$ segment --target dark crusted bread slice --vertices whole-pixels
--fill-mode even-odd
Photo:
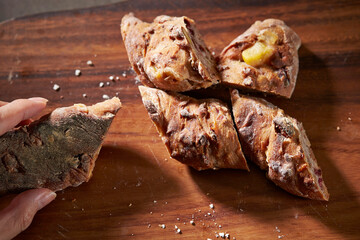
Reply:
[[[224,84],[230,85],[236,88],[244,88],[278,95],[290,98],[294,90],[299,66],[298,53],[298,49],[301,45],[301,41],[297,34],[282,21],[275,19],[267,19],[262,22],[257,21],[245,32],[232,41],[228,46],[224,48],[220,56],[219,66],[218,67]]]
[[[84,182],[89,180],[92,175],[92,171],[106,133],[115,115],[121,106],[120,100],[117,97],[91,106],[86,106],[82,104],[76,104],[70,107],[58,108],[51,113],[28,125],[6,133],[0,137],[0,195],[9,192],[16,192],[28,189],[45,187],[55,191],[61,190],[69,186],[77,186]]]
[[[285,190],[295,195],[312,199],[328,201],[329,195],[323,180],[321,170],[314,155],[302,124],[295,119],[288,116],[280,109],[265,100],[238,94],[238,90],[231,90],[231,98],[233,106],[233,112],[236,125],[241,143],[244,149],[245,156],[253,161],[263,169],[267,171],[268,178]]]
[[[198,100],[190,97],[174,93],[168,93],[157,89],[141,86],[139,88],[142,98],[143,103],[148,112],[151,119],[155,125],[160,136],[172,158],[177,160],[198,170],[225,168],[232,168],[249,170],[241,148],[229,109],[225,104],[215,99]]]
[[[140,78],[143,84],[150,87],[156,87],[165,90],[169,90],[179,92],[208,87],[219,82],[220,78],[216,68],[216,62],[205,44],[196,28],[195,23],[192,19],[185,17],[179,17],[159,16],[155,18],[153,23],[142,22],[131,13],[123,17],[121,25],[121,32],[131,65]]]

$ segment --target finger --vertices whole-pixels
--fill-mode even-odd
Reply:
[[[9,206],[0,212],[0,239],[3,240],[11,239],[23,231],[28,228],[32,221],[35,214],[38,211],[55,199],[56,195],[55,193],[48,189],[34,189],[26,191],[20,194],[13,199]]]
[[[4,105],[8,104],[8,102],[2,101],[0,101],[0,107]]]
[[[40,113],[45,107],[48,100],[41,98],[31,98],[27,99],[21,99],[15,100],[5,105],[0,107],[0,136],[6,132],[14,127],[23,120],[27,119]]]

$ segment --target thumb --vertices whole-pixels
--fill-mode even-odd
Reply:
[[[43,188],[41,189],[34,189],[26,191],[20,194],[13,199],[9,206],[4,209],[0,213],[0,234],[1,232],[0,240],[6,240],[11,239],[23,231],[28,228],[32,221],[35,214],[38,211],[55,199],[56,195],[55,193],[48,189]]]
[[[46,107],[47,99],[37,97],[33,98],[27,99],[18,99],[11,102],[0,107],[0,136],[6,132],[14,127],[23,120],[30,118],[38,114]]]

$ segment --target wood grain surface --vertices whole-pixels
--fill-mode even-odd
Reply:
[[[49,99],[47,112],[57,107],[80,103],[91,104],[102,100],[102,94],[114,96],[118,93],[123,105],[111,127],[99,156],[90,182],[59,192],[56,200],[38,213],[29,229],[19,235],[18,239],[216,239],[216,233],[223,232],[239,239],[360,239],[360,77],[360,1],[225,1],[145,1],[135,0],[108,6],[81,10],[41,14],[0,23],[0,100],[9,101],[14,99],[40,96]],[[254,21],[269,18],[280,18],[298,33],[303,43],[299,51],[300,65],[298,80],[293,97],[289,100],[271,97],[266,98],[286,111],[285,112],[303,122],[319,164],[323,168],[324,179],[331,195],[329,202],[312,201],[293,196],[278,188],[265,178],[265,173],[250,163],[250,172],[238,170],[195,171],[170,158],[142,104],[134,74],[131,70],[120,34],[119,26],[122,16],[132,10],[140,18],[149,21],[161,14],[181,16],[185,15],[194,19],[208,46],[217,53],[232,40],[248,28]],[[0,198],[0,208],[4,208],[15,195],[7,195]],[[112,82],[107,78],[112,75],[119,76],[119,80]],[[74,74],[75,69],[81,69],[82,75],[78,78]],[[60,91],[51,90],[55,83],[61,87]],[[174,228],[176,224],[183,234],[176,234]],[[94,67],[86,65],[87,60],[93,60]],[[195,226],[188,223],[194,216]],[[105,87],[99,88],[99,82],[105,82]],[[210,203],[215,205],[214,211],[208,207]],[[160,228],[158,224],[166,224],[166,229]]]

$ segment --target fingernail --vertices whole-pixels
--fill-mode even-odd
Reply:
[[[31,98],[27,99],[33,101],[35,102],[46,103],[49,101],[47,99],[40,97],[33,97]]]
[[[38,210],[39,210],[46,206],[47,205],[56,198],[57,194],[54,192],[50,192],[45,194],[44,194],[39,197],[38,202]]]

